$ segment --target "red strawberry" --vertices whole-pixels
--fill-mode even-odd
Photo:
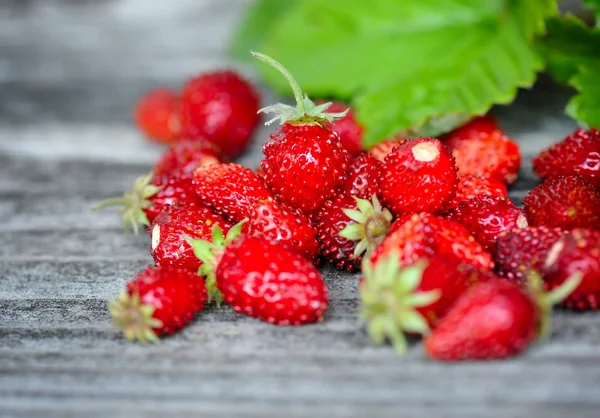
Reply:
[[[166,205],[155,219],[151,227],[152,235],[151,254],[158,266],[173,265],[195,271],[200,267],[200,261],[196,257],[191,246],[187,241],[188,238],[210,240],[214,225],[219,225],[226,234],[232,226],[205,206],[188,205]]]
[[[111,301],[109,305],[109,310],[115,325],[122,329],[125,337],[131,341],[138,340],[143,343],[150,341],[156,342],[159,336],[176,332],[193,319],[196,313],[202,310],[207,298],[206,288],[203,280],[191,271],[169,266],[157,267],[151,266],[137,274],[135,279],[127,284],[126,290],[121,293],[119,299]]]
[[[149,226],[154,220],[157,215],[162,209],[164,205],[177,203],[184,204],[196,204],[200,202],[193,189],[191,177],[187,176],[178,176],[167,179],[163,179],[153,176],[153,173],[149,173],[136,179],[133,190],[126,192],[122,198],[116,198],[104,200],[93,206],[92,210],[98,210],[105,207],[114,206],[124,206],[121,211],[126,227],[130,226],[136,235],[139,233],[140,226]]]
[[[381,344],[388,338],[392,343],[399,354],[404,354],[406,347],[405,332],[427,334],[430,328],[435,326],[455,300],[475,283],[493,277],[491,273],[478,270],[470,264],[458,264],[454,261],[438,255],[421,259],[411,266],[400,267],[397,253],[393,252],[373,266],[369,263],[364,264],[364,277],[359,286],[359,293],[361,300],[361,316],[366,323],[368,331],[374,342]]]
[[[495,271],[501,276],[510,279],[519,280],[523,280],[526,273],[531,270],[541,271],[548,252],[554,243],[556,243],[566,232],[559,228],[550,228],[542,226],[539,227],[514,228],[500,233],[497,238],[494,254]]]
[[[407,140],[399,136],[392,139],[385,140],[373,146],[368,152],[377,160],[383,163],[388,155],[392,152],[394,148],[404,143]]]
[[[378,193],[378,180],[381,174],[382,168],[382,164],[369,154],[363,152],[353,159],[349,165],[346,179],[342,186],[340,193],[364,199],[370,199],[373,195]]]
[[[217,145],[224,155],[232,158],[239,155],[247,148],[253,132],[258,123],[259,96],[252,85],[233,71],[217,71],[211,73],[207,73],[191,79],[184,86],[181,99],[181,124],[182,136],[193,139],[203,138]]]
[[[180,130],[179,109],[180,101],[177,93],[165,88],[157,88],[147,93],[139,99],[134,111],[134,119],[139,129],[151,140],[155,142],[166,143],[173,142],[180,138]]]
[[[348,151],[349,155],[354,156],[360,153],[363,149],[362,142],[363,128],[356,118],[354,111],[351,108],[345,116],[332,122],[331,127],[333,131],[337,132],[341,140],[342,146]],[[332,103],[327,110],[327,113],[341,113],[349,109],[348,105],[340,102],[332,102]],[[317,102],[317,104],[323,104],[322,100],[321,102]]]
[[[327,288],[321,276],[314,266],[301,255],[262,237],[248,237],[235,241],[226,247],[216,271],[217,285],[226,303],[232,306],[235,311],[276,325],[299,325],[322,320],[328,304],[328,295]]]
[[[374,194],[371,201],[351,197],[340,193],[337,198],[327,202],[318,214],[316,226],[321,253],[327,260],[337,268],[352,271],[358,270],[363,256],[369,257],[372,252],[384,239],[390,226],[392,215],[387,209],[382,208]]]
[[[564,229],[583,228],[600,228],[600,213],[598,209],[600,205],[600,193],[593,188],[589,183],[579,176],[560,176],[547,179],[528,194],[523,201],[524,206],[528,221],[533,226],[559,227]]]
[[[165,179],[175,176],[184,175],[191,175],[196,168],[203,166],[221,162],[221,159],[218,150],[215,145],[207,141],[197,140],[184,140],[177,143],[164,152],[155,165],[154,170],[155,177]]]
[[[562,286],[549,293],[542,292],[540,276],[532,276],[529,293],[516,283],[504,280],[491,280],[478,283],[461,296],[440,321],[437,327],[424,341],[425,351],[431,358],[447,361],[500,359],[521,353],[537,338],[546,338],[550,333],[550,319],[552,306],[567,296],[579,283],[579,277],[573,277]]]
[[[494,132],[502,131],[493,117],[487,115],[473,118],[473,119],[464,125],[458,128],[446,135],[445,140],[461,140],[475,138],[482,136],[488,135]]]
[[[194,173],[194,184],[196,192],[202,202],[216,213],[234,222],[239,222],[252,214],[252,208],[256,202],[269,198],[271,195],[261,180],[249,169],[233,163],[226,164],[215,164],[198,168]]]
[[[538,156],[533,159],[533,170],[542,178],[564,175],[579,175],[588,181],[597,188],[600,188],[600,133],[597,129],[593,128],[588,131],[579,129],[563,140],[542,151]]]
[[[468,174],[479,176],[491,176],[506,184],[510,184],[515,181],[520,167],[521,161],[520,151],[518,145],[499,131],[495,131],[487,135],[481,135],[476,137],[456,138],[452,138],[446,141],[445,145],[450,149],[458,167],[458,173],[461,177]]]
[[[255,203],[251,212],[249,222],[249,235],[262,236],[274,242],[278,242],[303,255],[310,260],[318,261],[318,246],[315,229],[307,217],[298,211],[287,208],[270,198],[265,200],[261,200]]]
[[[467,200],[480,195],[497,196],[505,198],[508,198],[507,188],[503,183],[491,177],[483,177],[471,175],[460,176],[456,196],[450,204],[450,208],[456,208],[460,202]]]
[[[488,270],[493,267],[490,254],[485,251],[461,225],[449,220],[429,214],[421,213],[413,215],[403,223],[392,227],[396,230],[387,236],[380,246],[374,252],[370,262],[376,264],[380,257],[385,257],[394,251],[398,252],[401,266],[409,265],[415,262],[420,258],[427,257],[437,254],[463,262],[474,264],[480,268]]]
[[[575,229],[558,240],[549,251],[544,268],[544,282],[552,289],[564,283],[567,278],[577,274],[581,276],[582,281],[572,294],[568,296],[564,303],[568,307],[578,310],[600,310],[600,231],[595,231],[583,229]]]
[[[261,109],[261,112],[277,114],[267,124],[280,120],[282,126],[263,147],[265,158],[261,163],[265,173],[265,181],[267,185],[280,202],[303,211],[308,215],[313,214],[319,210],[327,200],[335,196],[337,190],[342,184],[347,167],[347,153],[341,144],[339,135],[327,128],[328,123],[345,116],[346,113],[327,113],[330,103],[317,106],[302,94],[300,87],[288,71],[271,58],[259,53],[253,53],[254,56],[272,66],[282,73],[290,83],[296,99],[296,107],[278,104]]]
[[[379,186],[382,199],[392,212],[397,216],[407,212],[436,212],[448,205],[455,196],[458,182],[454,160],[439,140],[432,138],[419,138],[408,140],[393,150],[386,158]]]
[[[511,201],[502,197],[481,195],[468,200],[461,202],[456,209],[451,212],[448,218],[459,223],[467,229],[473,236],[486,250],[490,251],[494,249],[496,238],[500,232],[516,227],[521,228],[527,227],[528,225],[523,209],[517,208]]]

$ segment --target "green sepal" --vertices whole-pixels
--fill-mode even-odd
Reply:
[[[127,291],[122,291],[117,299],[109,301],[108,309],[113,321],[113,324],[121,329],[126,339],[130,341],[138,341],[143,344],[150,342],[158,342],[159,339],[154,330],[159,328],[163,325],[161,321],[153,317],[155,307],[151,305],[145,305],[141,303],[138,292],[131,295]]]

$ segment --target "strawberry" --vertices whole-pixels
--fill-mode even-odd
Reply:
[[[359,293],[361,301],[361,317],[367,324],[367,329],[372,340],[380,345],[388,338],[400,356],[405,353],[407,345],[403,332],[427,334],[431,327],[435,327],[439,320],[458,297],[479,280],[487,280],[491,273],[481,272],[470,264],[458,264],[453,260],[435,254],[428,258],[422,258],[410,266],[400,267],[398,253],[392,251],[387,257],[380,259],[375,266],[365,262],[364,277],[359,286]]]
[[[500,232],[516,227],[521,228],[527,227],[528,225],[523,209],[517,208],[511,201],[502,197],[481,195],[468,200],[461,202],[456,209],[449,214],[448,218],[457,222],[466,228],[473,236],[486,250],[490,251],[494,249],[496,238]]]
[[[600,193],[596,190],[589,183],[579,176],[560,176],[547,179],[528,194],[523,201],[525,212],[529,223],[533,226],[559,227],[564,229],[583,228],[600,228],[600,214],[598,210],[600,203]]]
[[[499,275],[506,278],[516,280],[524,280],[524,275],[530,270],[541,271],[548,252],[554,243],[555,243],[567,232],[559,228],[550,228],[542,226],[540,227],[514,228],[502,232],[497,236],[494,254],[495,271]]]
[[[137,126],[151,141],[162,143],[170,143],[180,139],[180,129],[179,110],[180,100],[178,94],[166,88],[157,88],[148,92],[139,99],[134,111],[134,119]]]
[[[159,336],[176,332],[193,319],[196,313],[202,310],[207,298],[206,288],[203,280],[193,272],[171,266],[149,266],[143,271],[137,274],[134,280],[128,283],[118,299],[110,301],[109,310],[115,325],[123,330],[124,336],[131,341],[138,340],[143,343],[150,341],[157,342]]]
[[[165,179],[154,176],[153,173],[149,173],[136,179],[132,191],[126,192],[122,198],[113,198],[102,201],[92,207],[93,210],[98,210],[105,207],[116,206],[123,206],[121,213],[127,229],[129,225],[136,235],[138,234],[141,226],[149,226],[154,220],[157,215],[162,209],[164,205],[169,205],[177,203],[184,204],[195,204],[200,203],[192,186],[192,180],[190,176],[183,175]]]
[[[332,103],[327,103],[317,106],[309,99],[303,95],[299,86],[291,74],[279,63],[263,54],[253,53],[254,56],[274,67],[285,76],[293,90],[296,100],[296,107],[278,104],[261,109],[262,113],[275,113],[275,117],[266,123],[269,124],[279,119],[282,126],[263,147],[265,158],[261,163],[265,173],[265,183],[281,203],[301,210],[308,215],[316,213],[327,200],[335,196],[337,190],[342,184],[347,167],[347,153],[342,145],[338,134],[327,127],[330,122],[345,116],[347,112],[337,113],[326,113]]]
[[[357,156],[363,149],[362,142],[363,132],[363,128],[356,118],[355,112],[343,103],[334,101],[327,110],[327,113],[341,113],[348,110],[345,116],[336,120],[331,123],[331,129],[338,133],[342,145],[347,151],[350,156]],[[326,103],[323,101],[318,101],[317,104],[321,104]]]
[[[318,214],[316,226],[321,253],[327,260],[337,268],[352,271],[358,270],[363,256],[369,257],[372,252],[383,240],[390,226],[392,215],[387,209],[383,208],[374,194],[371,202],[364,199],[354,198],[341,193],[337,198],[327,202]]]
[[[567,297],[563,304],[571,308],[582,311],[600,309],[600,231],[596,231],[584,229],[575,229],[558,240],[549,251],[543,270],[544,276],[544,281],[549,288],[553,289],[564,283],[567,278],[573,275],[581,276],[581,282],[574,292]]]
[[[155,165],[153,171],[156,178],[167,179],[174,176],[187,175],[191,175],[196,168],[203,166],[221,162],[221,158],[218,150],[215,145],[207,141],[199,140],[181,140],[163,153]]]
[[[382,200],[397,217],[406,212],[435,212],[440,210],[450,203],[455,196],[458,182],[457,170],[454,160],[439,140],[432,138],[419,138],[408,140],[396,148],[385,158],[384,167],[379,185]]]
[[[479,176],[489,176],[495,178],[505,184],[510,184],[515,181],[520,167],[521,161],[520,151],[518,146],[515,142],[498,131],[495,131],[486,135],[481,135],[474,137],[457,138],[457,137],[451,138],[445,141],[445,145],[450,149],[458,167],[458,175],[463,176],[469,174]]]
[[[587,131],[580,129],[577,130],[563,140],[542,151],[539,155],[532,160],[534,172],[543,179],[551,176],[570,175],[579,175],[596,187],[600,189],[600,132],[595,127]]]
[[[216,213],[234,222],[239,222],[251,215],[254,204],[259,201],[272,197],[260,178],[249,169],[233,163],[227,164],[214,164],[198,168],[194,173],[194,186],[199,199]]]
[[[377,160],[383,163],[388,154],[390,154],[394,148],[404,143],[407,140],[398,135],[396,137],[391,139],[385,140],[377,144],[370,148],[369,153]]]
[[[388,234],[380,246],[376,248],[371,258],[371,263],[376,264],[379,258],[386,257],[392,252],[398,252],[401,267],[412,264],[422,257],[429,257],[436,253],[458,261],[473,264],[480,268],[488,270],[493,267],[490,254],[485,251],[474,239],[463,226],[453,221],[425,213],[419,213],[399,219],[404,223],[392,226],[393,233]]]
[[[506,199],[508,196],[506,185],[491,177],[483,177],[470,175],[459,176],[459,181],[456,196],[450,204],[449,208],[456,208],[460,202],[467,200],[480,195],[497,196],[502,197]]]
[[[182,136],[191,139],[203,138],[217,145],[224,155],[231,158],[238,156],[247,148],[253,132],[258,123],[259,95],[249,82],[233,71],[217,71],[203,74],[189,80],[184,86],[181,98],[180,113]]]
[[[479,282],[463,294],[448,311],[424,342],[425,350],[428,356],[434,359],[448,361],[501,359],[522,353],[536,338],[546,338],[550,333],[550,318],[552,306],[567,296],[579,283],[579,277],[573,277],[562,286],[549,293],[542,292],[540,276],[531,276],[530,291],[525,290],[518,284],[504,280],[491,280]]]
[[[346,179],[342,186],[340,193],[363,199],[370,199],[373,195],[378,193],[378,187],[377,183],[383,167],[382,164],[368,153],[363,152],[354,158],[349,165]]]
[[[195,271],[200,267],[200,262],[195,256],[192,248],[187,241],[188,238],[210,240],[214,225],[219,225],[222,231],[227,232],[231,226],[222,218],[214,213],[208,207],[190,204],[186,205],[165,205],[150,227],[152,240],[150,253],[158,266],[173,265]]]
[[[474,118],[464,125],[454,130],[445,136],[445,141],[459,141],[461,140],[475,138],[488,135],[494,132],[500,132],[501,130],[494,118],[488,115],[487,115]]]
[[[263,200],[260,200],[255,203],[252,209],[249,220],[249,229],[248,234],[256,236],[262,236],[274,242],[278,242],[303,255],[309,260],[318,261],[318,246],[315,229],[308,218],[298,210],[293,210],[285,207],[271,198]]]

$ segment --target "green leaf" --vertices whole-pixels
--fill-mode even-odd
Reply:
[[[242,61],[251,61],[249,51],[257,48],[264,40],[268,34],[270,28],[277,22],[280,17],[292,7],[297,0],[259,0],[249,5],[244,18],[230,42],[230,54],[235,58]]]
[[[353,105],[366,128],[365,145],[372,145],[400,131],[419,131],[424,126],[429,134],[439,134],[461,123],[470,115],[486,113],[493,104],[512,102],[519,87],[530,87],[543,65],[531,43],[534,36],[544,32],[545,19],[557,13],[555,0],[370,0],[301,0],[280,17],[259,50],[277,59],[293,73],[306,93],[314,97],[332,96],[343,99],[353,98]],[[289,89],[284,79],[271,69],[258,67],[269,83],[285,94]]]
[[[600,64],[594,67],[582,67],[576,75],[571,79],[569,84],[577,89],[579,93],[568,103],[566,111],[568,115],[590,127],[600,127]]]
[[[550,19],[547,23],[548,32],[546,37],[540,41],[539,49],[547,63],[547,69],[556,81],[565,85],[577,73],[580,66],[600,66],[600,28],[591,28],[574,16],[568,15],[561,18]]]
[[[593,9],[595,13],[596,25],[598,27],[600,27],[600,0],[585,0],[584,3],[587,7],[589,7]]]

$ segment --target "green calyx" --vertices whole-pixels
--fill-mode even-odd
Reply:
[[[150,223],[144,210],[149,208],[154,204],[148,199],[157,193],[162,188],[151,183],[154,174],[151,172],[136,179],[132,190],[125,193],[122,198],[115,198],[102,201],[93,206],[92,210],[96,211],[106,207],[115,206],[120,206],[124,207],[121,211],[126,230],[130,226],[136,236],[140,231],[140,225],[149,226]]]
[[[422,291],[418,290],[426,266],[426,262],[422,260],[408,267],[400,267],[399,256],[398,252],[392,252],[386,258],[382,259],[374,266],[368,261],[363,262],[364,279],[360,287],[359,293],[361,302],[360,311],[361,319],[367,324],[367,331],[372,341],[378,344],[383,344],[387,339],[391,342],[398,355],[405,355],[407,348],[407,342],[404,332],[426,335],[431,331],[428,322],[425,318],[416,308],[428,306],[438,300],[441,295],[440,290]]]
[[[192,248],[196,257],[202,262],[198,272],[200,276],[205,277],[205,281],[208,294],[208,302],[214,301],[219,307],[222,301],[222,296],[216,285],[216,272],[218,265],[227,246],[236,239],[241,233],[243,225],[249,220],[245,219],[232,227],[225,236],[219,225],[213,225],[211,241],[190,238],[186,236],[186,240]]]
[[[343,209],[343,211],[354,223],[347,225],[344,229],[339,232],[340,236],[348,240],[355,241],[359,241],[355,248],[353,256],[356,260],[362,255],[369,257],[374,250],[384,239],[390,228],[393,217],[391,213],[388,209],[382,207],[375,194],[373,195],[371,201],[354,197],[357,205],[357,209]]]
[[[582,280],[582,273],[576,273],[571,276],[559,286],[547,293],[544,289],[543,282],[539,273],[535,270],[531,270],[526,273],[527,281],[527,289],[536,302],[539,310],[538,339],[544,340],[550,337],[552,330],[551,320],[553,307],[565,299],[578,287]]]
[[[349,109],[338,113],[326,113],[327,109],[333,104],[329,102],[317,105],[303,93],[298,83],[293,76],[282,64],[270,57],[264,54],[256,52],[251,52],[252,56],[270,65],[283,75],[291,87],[296,101],[296,107],[280,103],[262,108],[257,112],[267,114],[272,112],[275,116],[264,124],[269,125],[278,120],[279,120],[281,125],[286,123],[303,124],[322,124],[342,118],[348,113]]]
[[[155,307],[150,305],[145,305],[141,303],[138,292],[131,295],[127,291],[122,291],[118,299],[109,301],[109,311],[112,317],[114,325],[121,329],[126,339],[130,341],[138,341],[144,344],[150,342],[158,342],[159,340],[154,330],[163,326],[161,321],[153,317]]]

